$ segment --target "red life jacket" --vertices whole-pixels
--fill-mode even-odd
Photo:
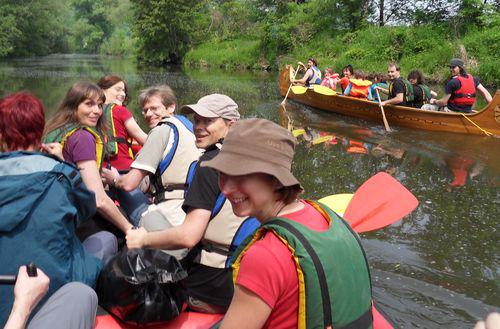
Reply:
[[[474,104],[476,96],[476,90],[473,77],[469,73],[466,77],[460,75],[453,78],[460,80],[461,87],[457,90],[452,93],[452,97],[450,98],[449,103],[457,105],[464,105],[471,106]]]

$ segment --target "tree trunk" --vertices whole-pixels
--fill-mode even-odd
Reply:
[[[379,0],[379,26],[383,26],[385,25],[384,18],[384,0]]]

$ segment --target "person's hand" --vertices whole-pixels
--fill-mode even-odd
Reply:
[[[118,179],[120,176],[116,168],[112,167],[110,168],[112,169],[103,168],[101,171],[101,176],[103,183],[113,186],[114,185],[113,181],[114,179]]]
[[[58,157],[59,159],[64,161],[64,158],[62,153],[63,149],[61,144],[56,142],[52,143],[44,144],[41,145],[41,150],[45,152]]]
[[[38,275],[35,277],[29,277],[27,273],[26,266],[21,266],[19,269],[16,282],[14,289],[14,307],[29,312],[28,315],[32,311],[47,292],[48,290],[50,281],[43,271],[39,269],[37,271]]]
[[[480,321],[475,324],[474,329],[500,329],[500,313],[494,312],[488,315],[485,321]]]
[[[435,98],[431,98],[429,101],[429,104],[436,104],[436,99]]]
[[[129,249],[136,248],[142,248],[146,245],[146,241],[148,232],[143,228],[138,228],[136,229],[131,229],[127,230],[126,235],[126,240],[127,246]]]

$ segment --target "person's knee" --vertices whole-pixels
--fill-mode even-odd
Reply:
[[[86,285],[80,282],[71,282],[60,288],[67,290],[71,295],[74,300],[78,301],[78,303],[82,303],[82,306],[86,306],[90,309],[97,309],[98,298],[96,293],[93,289]]]
[[[158,211],[152,211],[147,213],[141,218],[140,222],[140,226],[145,228],[148,232],[151,231],[158,231],[173,227],[173,225]]]
[[[118,243],[116,237],[111,233],[107,231],[100,231],[100,232],[93,234],[86,239],[83,244],[87,252],[88,252],[103,262],[103,264],[106,264],[112,256],[116,254],[118,250]]]

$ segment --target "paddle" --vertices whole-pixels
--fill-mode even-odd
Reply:
[[[313,88],[314,92],[324,95],[331,96],[331,95],[335,95],[337,94],[336,91],[332,90],[332,89],[325,86],[319,85],[313,85]]]
[[[295,79],[300,67],[300,64],[298,65],[292,80],[290,83],[290,85],[287,92],[285,97],[283,101],[282,100],[281,104],[284,105],[291,89],[293,84],[293,80],[295,80]]]
[[[297,95],[302,94],[304,94],[308,89],[307,87],[301,86],[292,86],[291,89],[293,93]]]
[[[388,122],[386,118],[384,109],[381,103],[381,101],[378,89],[376,87],[375,89],[377,96],[377,97],[379,104],[379,106],[381,110],[383,118],[384,125],[387,132],[390,132],[391,130],[389,126]]]
[[[362,184],[354,194],[346,209],[343,217],[349,222],[351,226],[356,232],[361,233],[378,229],[390,225],[408,214],[415,209],[418,204],[418,200],[404,186],[391,176],[384,172],[380,172],[372,177]],[[331,208],[339,207],[334,202],[340,203],[338,197],[331,196],[318,200]],[[345,200],[346,196],[341,196]]]

